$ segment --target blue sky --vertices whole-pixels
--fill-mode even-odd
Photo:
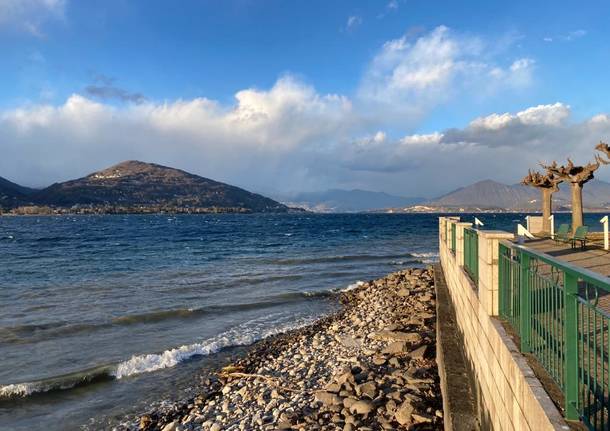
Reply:
[[[602,117],[608,111],[610,50],[607,27],[610,6],[603,2],[549,2],[429,1],[157,1],[0,0],[0,130],[0,144],[11,161],[0,162],[0,176],[35,186],[84,174],[129,157],[170,164],[210,177],[273,194],[338,187],[380,190],[396,193],[433,195],[475,180],[493,176],[511,183],[539,159],[576,157],[594,146],[608,131]],[[438,173],[465,161],[475,161],[468,174],[458,173],[452,185],[438,179]],[[421,185],[404,185],[413,176],[421,178]]]

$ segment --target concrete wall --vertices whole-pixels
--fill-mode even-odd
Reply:
[[[478,412],[482,429],[505,430],[569,430],[567,424],[545,391],[515,344],[507,334],[499,320],[493,316],[498,313],[498,240],[513,236],[505,232],[497,231],[479,232],[479,285],[475,286],[463,268],[457,246],[455,256],[450,250],[449,241],[443,241],[445,225],[449,224],[447,232],[451,232],[451,223],[457,223],[458,239],[463,236],[463,224],[456,220],[441,217],[439,221],[440,243],[440,259],[447,285],[455,311],[457,323],[463,338],[464,349],[475,381],[478,403]],[[462,235],[458,235],[461,227]]]
[[[529,232],[533,234],[537,234],[543,232],[543,217],[541,216],[528,216],[527,219],[527,225],[526,227]]]

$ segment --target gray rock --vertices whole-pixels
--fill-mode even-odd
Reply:
[[[315,399],[325,405],[328,406],[338,405],[342,403],[342,398],[333,393],[327,392],[317,392],[315,395]]]
[[[425,354],[427,350],[427,346],[425,345],[422,346],[416,349],[409,353],[409,356],[414,359],[423,359]]]
[[[352,404],[349,408],[350,412],[354,414],[358,414],[366,416],[373,410],[373,405],[371,402],[364,400],[359,400]]]
[[[406,343],[403,341],[395,341],[386,346],[382,351],[382,353],[386,354],[395,355],[401,353],[405,351]]]
[[[394,417],[398,423],[404,426],[408,426],[408,425],[412,424],[412,415],[414,411],[414,407],[411,404],[409,400],[405,400],[398,408],[395,413]]]
[[[178,424],[177,420],[167,424],[163,427],[162,431],[175,431]]]

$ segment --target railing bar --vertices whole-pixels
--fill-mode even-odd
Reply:
[[[577,317],[578,321],[578,330],[579,344],[578,348],[579,352],[579,357],[577,362],[579,367],[580,374],[579,385],[579,389],[580,399],[579,405],[583,406],[585,398],[584,371],[584,315],[583,304],[578,303],[577,309],[579,312]]]
[[[587,352],[587,358],[588,362],[587,366],[588,384],[588,388],[587,397],[588,395],[587,404],[587,411],[590,412],[591,400],[591,358],[590,339],[591,333],[590,329],[591,325],[591,310],[589,307],[587,310],[587,335],[588,339],[587,346],[588,347]],[[590,421],[590,415],[589,418]],[[588,296],[588,291],[587,294]]]
[[[548,290],[545,286],[540,293],[540,303],[542,304],[541,309],[542,316],[542,320],[544,323],[545,327],[549,328],[549,315],[548,310],[549,308],[547,299],[548,295]],[[549,340],[545,340],[542,353],[542,357],[544,362],[549,366],[551,357],[549,349]]]
[[[518,244],[511,243],[505,240],[501,240],[504,244],[508,243],[510,247],[520,251],[530,256],[536,257],[544,262],[564,271],[569,271],[573,273],[577,273],[582,280],[592,284],[598,285],[606,290],[610,290],[610,281],[607,277],[582,267],[577,266],[564,261],[560,261],[545,253],[534,250]]]
[[[602,429],[605,429],[606,419],[606,414],[604,411],[604,403],[606,396],[606,364],[603,362],[606,358],[606,350],[604,344],[604,332],[606,323],[603,317],[601,317],[602,328],[601,335],[601,355],[602,353],[601,362],[602,386],[602,395],[600,400],[599,398],[599,403],[601,414],[601,421]]]
[[[557,330],[561,333],[560,340],[558,344],[558,348],[561,353],[560,368],[561,370],[562,380],[565,380],[565,351],[567,343],[566,342],[566,335],[564,332],[565,308],[565,304],[563,290],[559,288],[556,288],[556,297],[558,310],[557,311],[557,316],[558,320],[556,324],[557,326]],[[559,343],[562,343],[560,348]]]
[[[608,403],[610,403],[610,389],[608,389],[608,400],[606,403],[606,411],[607,411],[609,416],[610,416],[610,406]],[[606,346],[610,346],[610,326],[606,332]],[[608,363],[607,361],[608,367],[608,375],[610,381],[610,354],[608,354]],[[606,392],[606,388],[608,388],[608,384],[604,381],[604,393]],[[610,421],[610,417],[608,419],[608,421]]]
[[[598,386],[598,380],[597,353],[597,313],[593,313],[594,325],[595,330],[593,334],[594,344],[594,386],[595,390],[594,395],[594,400],[595,408],[597,409],[599,395],[597,390]],[[597,430],[598,419],[598,415],[596,410],[594,418],[594,425]]]
[[[605,318],[608,319],[610,319],[610,312],[607,311],[602,308],[600,308],[596,307],[596,311]],[[589,306],[589,304],[587,300],[579,296],[577,299],[577,301],[578,301],[586,306]]]
[[[557,317],[557,310],[559,303],[557,296],[558,290],[553,284],[550,288],[550,295],[551,299],[549,316],[551,320],[551,326],[555,335],[555,339],[552,344],[554,352],[553,359],[553,364],[558,374],[559,380],[563,382],[563,373],[560,359],[559,358],[560,338],[560,334],[558,326]]]
[[[554,285],[551,294],[551,304],[550,308],[551,322],[549,326],[554,334],[558,334],[557,327],[557,319],[555,315],[556,310],[558,305],[557,296],[557,290]],[[557,380],[561,382],[561,386],[563,386],[563,382],[561,372],[561,370],[557,369],[558,365],[557,359],[559,348],[558,338],[556,335],[555,338],[551,343],[551,346],[553,346],[553,354],[551,357],[551,364],[557,375]]]

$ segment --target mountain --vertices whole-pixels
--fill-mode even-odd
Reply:
[[[0,207],[10,207],[15,205],[27,199],[27,197],[37,190],[22,186],[0,177]]]
[[[540,191],[532,187],[526,186],[520,184],[508,185],[491,180],[484,180],[456,190],[425,203],[426,207],[443,208],[495,209],[524,210],[536,210],[540,208]],[[583,200],[585,208],[600,208],[607,207],[610,202],[610,184],[599,180],[592,180],[583,187]],[[571,200],[571,192],[568,184],[562,183],[559,191],[553,197],[555,208],[569,208]]]
[[[401,207],[413,205],[425,200],[422,198],[413,198],[396,196],[381,192],[377,192],[361,190],[348,190],[333,189],[325,191],[301,193],[292,197],[283,199],[288,205],[298,207],[317,212],[357,212],[374,210],[392,207]]]
[[[288,212],[288,207],[266,197],[252,193],[240,188],[195,175],[181,170],[154,164],[137,161],[127,161],[101,171],[90,174],[85,177],[61,183],[54,184],[29,196],[30,201],[38,205],[47,205],[59,207],[70,207],[77,205],[134,207],[139,206],[157,208],[215,208],[237,210],[241,212]]]
[[[531,201],[537,201],[539,198],[539,192],[533,188],[520,185],[507,185],[491,180],[484,180],[465,187],[459,188],[451,192],[426,203],[427,206],[450,207],[510,208],[529,206]]]

